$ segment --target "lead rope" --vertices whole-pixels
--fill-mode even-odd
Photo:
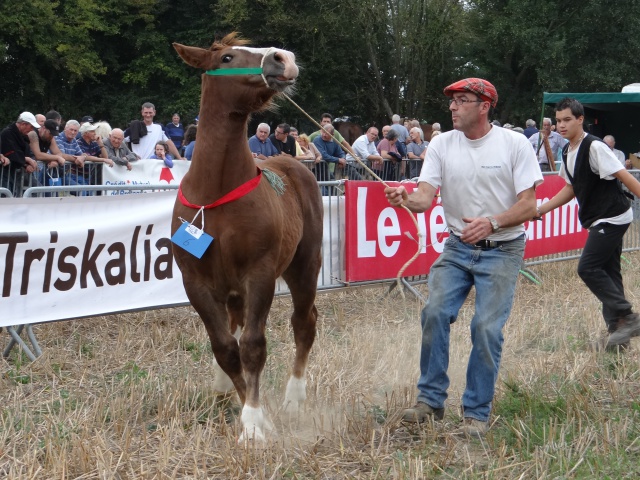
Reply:
[[[278,49],[273,47],[269,47],[262,57],[260,67],[262,71],[261,72],[261,76],[267,88],[270,88],[267,80],[264,74],[264,64],[265,60],[269,53],[274,52]]]
[[[307,117],[312,123],[331,136],[334,140],[343,150],[351,155],[369,174],[386,187],[390,186],[368,167],[355,153],[350,147],[346,147],[332,134],[331,134],[285,93],[281,94]],[[405,299],[404,290],[401,286],[401,279],[404,272],[418,257],[422,248],[424,236],[420,232],[417,220],[413,213],[403,204],[400,206],[407,211],[415,226],[418,237],[417,243],[418,247],[416,253],[401,267],[396,277],[396,281],[402,298]],[[406,236],[415,241],[409,232],[404,232]]]

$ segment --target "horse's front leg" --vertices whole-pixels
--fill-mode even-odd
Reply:
[[[226,393],[235,388],[242,403],[246,400],[246,384],[243,376],[242,367],[237,337],[231,334],[225,304],[215,300],[210,290],[205,286],[204,282],[195,281],[193,282],[185,282],[185,290],[192,305],[200,316],[207,331],[216,362],[213,370],[217,372],[213,385],[215,392]]]
[[[247,316],[242,334],[240,338],[240,352],[246,385],[246,397],[241,416],[242,427],[243,431],[239,439],[239,444],[248,439],[252,439],[265,442],[265,431],[274,429],[271,422],[267,419],[260,402],[259,387],[260,376],[266,362],[267,349],[265,333],[266,322],[273,298],[275,287],[275,280],[267,280],[248,289],[246,314]]]

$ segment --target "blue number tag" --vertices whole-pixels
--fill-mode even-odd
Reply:
[[[213,237],[204,232],[192,224],[185,222],[179,228],[172,237],[171,241],[185,250],[189,253],[200,259],[204,253],[213,241]]]

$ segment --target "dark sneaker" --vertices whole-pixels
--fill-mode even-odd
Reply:
[[[610,336],[608,340],[607,347],[621,345],[629,342],[632,337],[640,336],[640,315],[637,313],[631,313],[620,319],[617,323],[616,330]]]
[[[479,420],[469,417],[464,417],[462,426],[457,429],[452,433],[455,435],[464,436],[470,438],[481,438],[485,436],[489,429],[488,422],[483,421]]]
[[[422,423],[431,418],[435,420],[442,420],[444,417],[444,408],[439,408],[435,409],[423,402],[418,402],[412,407],[404,410],[402,416],[402,420],[408,422],[413,422]]]

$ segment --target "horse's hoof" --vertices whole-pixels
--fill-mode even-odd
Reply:
[[[252,427],[244,428],[238,440],[238,446],[248,446],[252,441],[255,446],[265,446],[267,442],[266,443],[266,438],[263,432],[260,428],[254,426]]]
[[[265,432],[274,432],[274,426],[264,413],[262,407],[250,407],[245,405],[242,410],[241,418],[242,432],[237,443],[241,445],[247,441],[254,441],[255,444],[260,443],[264,444],[266,440]]]
[[[285,399],[283,405],[285,412],[292,414],[298,413],[300,411],[303,404],[306,399],[306,381],[303,377],[299,379],[293,376],[291,376],[288,382],[285,395]]]

